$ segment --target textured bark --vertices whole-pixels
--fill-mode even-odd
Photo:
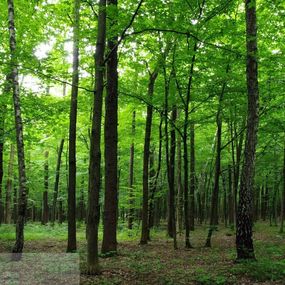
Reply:
[[[103,225],[104,225],[103,232],[102,253],[113,252],[117,252],[117,223],[118,201],[118,158],[117,160],[118,152],[118,74],[117,35],[112,35],[108,40],[108,50],[111,51],[107,64],[107,85],[105,103],[105,123],[104,125],[105,129],[104,133],[105,137],[105,150],[104,154],[105,158],[105,191]],[[117,26],[117,20],[116,15],[111,19],[110,19],[108,27],[111,29]],[[117,9],[117,0],[107,0],[108,7]]]
[[[134,196],[133,192],[134,176],[134,157],[135,149],[134,144],[135,128],[136,124],[135,123],[136,117],[136,113],[137,112],[133,111],[132,122],[132,141],[130,149],[130,157],[129,176],[129,204],[128,223],[128,229],[132,229],[133,225],[134,215]]]
[[[5,213],[5,223],[10,224],[11,222],[11,197],[13,186],[13,179],[14,163],[14,159],[15,151],[14,146],[15,145],[11,144],[10,155],[8,167],[8,171],[6,189],[6,194]]]
[[[105,68],[104,61],[105,44],[106,34],[106,0],[100,0],[99,3],[98,26],[95,59],[95,86],[93,107],[92,124],[90,144],[89,174],[88,191],[88,201],[87,224],[87,273],[92,274],[98,274],[100,271],[98,253],[98,231],[100,216],[100,208],[99,201],[101,182],[101,151],[100,147],[101,139],[102,104],[103,99],[104,79]]]
[[[47,150],[45,153],[44,174],[44,186],[43,199],[43,203],[42,220],[42,224],[44,225],[48,223],[49,216],[48,201],[48,191],[49,185],[48,181],[49,177],[49,170],[48,159],[49,153]]]
[[[255,157],[257,141],[258,121],[258,100],[259,96],[258,83],[257,43],[256,7],[256,0],[245,0],[246,14],[246,35],[247,57],[246,69],[248,97],[248,112],[247,125],[246,140],[244,154],[244,161],[242,170],[239,194],[239,202],[237,216],[236,244],[237,254],[237,260],[246,259],[255,259],[252,235],[252,225],[253,187],[255,163]]]
[[[26,180],[25,161],[24,148],[23,127],[21,111],[20,95],[18,75],[17,61],[16,54],[16,37],[14,17],[14,0],[8,0],[8,14],[9,36],[10,55],[11,63],[11,76],[10,83],[12,87],[13,91],[13,100],[15,116],[16,135],[17,147],[18,164],[19,178],[19,191],[18,212],[16,228],[16,241],[12,250],[14,254],[15,253],[22,253],[23,248],[24,244],[24,226],[26,214],[27,204],[27,193]]]
[[[149,209],[148,205],[149,195],[149,163],[150,145],[151,131],[153,111],[153,107],[150,105],[147,106],[147,111],[145,131],[144,147],[143,164],[143,196],[142,219],[142,228],[140,244],[147,244],[148,240],[148,213]],[[155,82],[158,74],[157,71],[152,72],[150,75],[148,87],[148,97],[152,100],[154,89]]]
[[[53,196],[53,203],[51,219],[52,224],[55,222],[56,214],[57,200],[58,196],[59,184],[60,174],[61,160],[63,149],[64,143],[64,139],[62,139],[58,150],[58,155],[56,168],[55,179],[54,189]]]
[[[73,61],[72,84],[71,97],[70,114],[69,137],[69,169],[68,196],[68,235],[67,252],[76,251],[77,247],[76,242],[76,134],[77,112],[78,82],[79,84],[79,38],[80,4],[80,0],[74,0],[74,6],[73,35]]]

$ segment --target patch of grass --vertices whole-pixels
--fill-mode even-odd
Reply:
[[[273,281],[284,280],[285,278],[285,259],[278,261],[271,259],[267,259],[263,258],[265,259],[261,259],[256,262],[248,262],[246,261],[236,265],[236,266],[231,269],[232,274],[245,275],[255,281],[262,281],[260,282],[269,281]]]

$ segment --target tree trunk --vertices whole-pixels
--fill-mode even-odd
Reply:
[[[147,109],[146,123],[145,132],[144,149],[143,162],[143,196],[142,219],[142,228],[140,244],[147,244],[148,240],[148,214],[149,206],[148,208],[149,190],[149,162],[150,146],[151,130],[153,111],[153,107],[148,104]],[[151,102],[154,90],[155,81],[159,72],[155,71],[150,74],[149,82],[148,87],[148,95]]]
[[[71,97],[70,114],[69,137],[69,171],[68,194],[68,235],[67,252],[71,252],[76,251],[77,247],[76,242],[76,134],[77,112],[78,82],[79,84],[79,37],[80,23],[79,25],[80,17],[80,0],[74,0],[74,5],[73,38],[73,61],[72,84]]]
[[[229,164],[228,169],[228,183],[229,187],[228,200],[228,208],[229,222],[229,226],[232,227],[233,227],[234,223],[234,199],[233,190],[232,173],[232,168]]]
[[[53,203],[51,220],[52,224],[54,224],[56,216],[56,209],[58,196],[59,184],[60,175],[61,159],[62,154],[63,150],[64,143],[64,139],[61,139],[60,145],[58,151],[58,155],[56,169],[55,180],[53,196]]]
[[[89,171],[88,194],[87,232],[87,273],[94,275],[100,273],[98,253],[98,230],[100,218],[100,211],[99,196],[101,184],[101,152],[100,148],[101,138],[102,103],[103,98],[104,80],[105,66],[104,59],[106,32],[106,0],[99,0],[98,28],[95,57],[95,86],[93,108],[92,127],[91,131],[90,148]]]
[[[43,208],[42,217],[42,224],[44,225],[48,223],[49,214],[48,203],[48,194],[49,182],[48,184],[49,174],[48,157],[49,153],[47,150],[45,153],[44,176],[44,184],[43,201],[43,205],[42,210]]]
[[[240,186],[240,196],[237,217],[236,246],[237,252],[237,260],[250,259],[255,259],[252,235],[252,217],[253,187],[255,163],[255,155],[257,142],[258,122],[258,99],[259,95],[258,84],[258,74],[257,51],[257,36],[256,13],[256,0],[245,0],[246,16],[246,33],[247,55],[247,66],[246,70],[247,78],[248,102],[248,112],[247,125],[246,140],[244,154],[244,161],[242,171]]]
[[[190,193],[189,197],[190,207],[190,215],[189,224],[190,230],[194,231],[195,215],[195,192],[196,188],[195,173],[195,127],[194,123],[190,123]]]
[[[158,180],[160,173],[161,168],[162,152],[162,129],[163,117],[161,113],[159,128],[159,140],[158,159],[157,168],[155,172],[155,178],[151,173],[151,178],[155,180],[151,183],[151,184],[149,204],[149,208],[148,225],[148,231],[150,232],[150,229],[154,226],[155,222],[155,214],[157,214],[157,211],[155,211],[158,202],[155,198],[155,194],[157,189]],[[149,232],[148,234],[148,238],[150,241],[150,234]]]
[[[8,174],[6,188],[6,196],[5,215],[5,223],[10,224],[11,222],[11,195],[13,187],[13,175],[14,169],[13,171],[14,163],[14,157],[15,151],[14,146],[15,145],[11,144],[10,155],[8,167]]]
[[[13,98],[15,117],[16,134],[17,148],[18,162],[19,178],[19,191],[18,214],[16,228],[16,241],[12,251],[15,253],[22,253],[23,248],[24,244],[24,226],[26,214],[27,204],[26,172],[25,169],[24,143],[23,134],[23,125],[22,120],[20,98],[20,94],[18,76],[17,60],[16,55],[16,36],[14,18],[14,0],[8,0],[8,14],[9,36],[10,53],[11,65],[11,76],[10,83],[13,89]]]
[[[117,39],[118,39],[117,35],[112,35],[108,40],[108,49],[110,52],[107,64],[107,93],[105,101],[105,148],[104,157],[105,155],[105,192],[104,207],[103,226],[104,224],[103,232],[102,253],[113,252],[117,252],[117,223],[118,201],[118,160],[117,156],[118,148],[118,70]],[[112,8],[116,9],[114,16],[110,21],[108,26],[110,29],[117,27],[117,0],[107,0],[108,8]]]
[[[132,141],[130,149],[130,157],[129,176],[129,204],[128,223],[128,229],[132,229],[133,225],[134,215],[134,196],[133,192],[134,176],[134,155],[135,149],[134,144],[135,128],[136,124],[135,123],[136,117],[136,113],[137,112],[133,111],[132,122]]]
[[[284,138],[284,143],[283,160],[283,188],[281,200],[281,218],[280,233],[282,233],[284,232],[284,228],[285,212],[285,140]]]
[[[222,136],[222,104],[225,92],[226,86],[226,82],[223,83],[223,84],[221,93],[219,97],[219,103],[216,118],[217,130],[216,139],[217,137],[216,153],[215,168],[214,187],[212,192],[211,203],[211,208],[210,225],[206,242],[205,246],[207,247],[211,247],[211,238],[213,231],[217,229],[218,221],[218,215],[219,193],[219,181],[221,169],[221,154],[222,148],[221,150]],[[227,74],[229,71],[229,65],[227,65],[226,72]]]
[[[181,143],[181,137],[180,134],[177,138],[177,186],[178,190],[177,205],[177,213],[178,229],[179,233],[182,233],[183,227],[183,194],[182,175],[182,162]]]

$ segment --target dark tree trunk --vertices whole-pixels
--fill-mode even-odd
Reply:
[[[103,232],[102,253],[113,252],[117,252],[117,223],[118,201],[118,157],[117,159],[118,146],[118,74],[117,35],[111,35],[108,41],[108,49],[110,52],[107,64],[107,93],[105,101],[105,148],[104,157],[105,155],[105,194],[104,205],[103,226],[104,224]],[[116,10],[114,17],[109,22],[109,28],[111,29],[117,26],[117,11]],[[117,9],[117,0],[107,0],[108,6],[113,9]]]
[[[171,224],[172,236],[174,240],[174,249],[177,249],[176,230],[176,221],[175,200],[175,164],[176,142],[176,132],[174,127],[172,125],[170,136],[171,136],[170,146],[170,150],[169,171],[169,219],[171,219]],[[175,106],[174,105],[172,112],[172,116],[171,118],[172,124],[175,124],[177,117],[177,110]]]
[[[248,100],[248,112],[247,125],[246,140],[244,154],[244,160],[241,177],[239,197],[239,203],[237,215],[236,247],[237,251],[237,260],[248,259],[255,259],[252,235],[252,217],[253,187],[255,163],[255,155],[257,142],[258,120],[258,99],[259,95],[258,84],[258,74],[257,51],[257,36],[256,13],[256,0],[245,0],[246,14],[246,33],[247,55],[247,66],[246,70],[247,78]]]
[[[59,186],[60,172],[61,162],[61,158],[63,150],[64,143],[64,139],[62,139],[58,150],[58,155],[56,168],[55,179],[54,189],[53,196],[53,203],[51,220],[52,224],[54,224],[56,215],[56,211],[58,195]]]
[[[233,227],[234,223],[234,199],[233,190],[232,173],[232,168],[229,164],[228,169],[228,183],[229,187],[228,196],[228,208],[229,222],[229,226],[232,227]]]
[[[190,196],[189,194],[190,202],[190,217],[189,224],[190,230],[194,231],[195,215],[195,191],[196,187],[195,174],[195,127],[194,123],[190,123]]]
[[[89,173],[88,192],[88,201],[87,224],[87,273],[92,274],[98,274],[100,271],[98,253],[98,231],[100,216],[100,206],[99,202],[101,182],[101,152],[100,148],[101,138],[102,104],[103,98],[104,80],[105,66],[104,59],[106,32],[106,0],[100,0],[99,3],[98,26],[95,59],[95,86],[94,97],[93,112],[90,145]]]
[[[150,149],[149,162],[149,175],[150,179],[149,184],[149,197],[150,195],[149,202],[149,206],[148,225],[148,240],[150,240],[150,230],[153,226],[153,208],[154,200],[156,189],[155,180],[156,174],[154,166],[154,155],[155,157],[154,149]]]
[[[149,206],[148,208],[149,190],[149,161],[150,145],[151,131],[153,111],[153,107],[150,105],[147,106],[147,111],[145,131],[144,147],[143,164],[143,196],[142,219],[142,228],[140,244],[147,244],[148,240],[148,214]],[[157,70],[150,74],[148,88],[148,95],[151,102],[152,100],[155,83],[158,73]]]
[[[72,86],[71,95],[70,114],[69,137],[69,161],[68,202],[68,235],[67,252],[71,252],[76,251],[77,247],[76,242],[76,134],[77,112],[78,82],[79,84],[79,36],[80,4],[80,0],[74,0],[73,31],[73,59]]]
[[[280,233],[282,233],[284,232],[284,228],[285,212],[285,140],[284,138],[284,143],[283,160],[283,188],[281,200],[281,220],[280,229]]]
[[[44,184],[43,201],[43,205],[42,210],[43,208],[42,217],[42,224],[44,225],[48,223],[49,214],[48,203],[48,194],[49,182],[48,184],[49,174],[48,157],[49,154],[47,150],[45,153],[44,176]]]
[[[226,86],[226,82],[223,83],[223,84],[221,93],[219,97],[219,103],[217,112],[216,116],[217,132],[216,137],[217,141],[216,148],[215,173],[214,182],[214,187],[212,192],[211,203],[211,208],[210,225],[206,242],[205,246],[207,247],[211,247],[211,238],[213,231],[217,229],[218,221],[218,215],[219,193],[219,181],[221,169],[221,154],[222,148],[221,150],[222,136],[222,104],[225,92]],[[226,72],[227,74],[229,71],[229,65],[227,65]]]
[[[78,208],[78,220],[81,221],[85,220],[86,214],[85,206],[84,189],[85,184],[84,175],[82,175],[81,180],[81,187],[80,198]]]
[[[5,223],[10,224],[11,222],[11,197],[13,186],[13,175],[14,169],[13,171],[14,163],[14,157],[15,151],[14,146],[15,145],[11,144],[10,155],[8,167],[8,172],[6,188],[6,195],[5,214]]]
[[[134,196],[133,192],[134,176],[134,155],[135,149],[134,144],[135,128],[136,124],[135,123],[136,117],[136,113],[137,112],[133,111],[132,122],[132,141],[130,149],[130,157],[129,176],[129,204],[128,223],[128,229],[132,229],[133,225],[134,215]]]
[[[5,115],[4,106],[1,106],[0,111],[0,225],[5,220],[4,217],[4,211],[2,189],[3,183],[4,165],[3,161],[4,147],[4,125]]]
[[[155,219],[154,214],[158,212],[156,211],[155,210],[155,205],[156,207],[158,202],[155,198],[155,194],[157,189],[158,180],[160,173],[161,168],[162,152],[162,129],[163,117],[161,113],[161,115],[159,127],[159,140],[158,159],[157,168],[155,173],[155,177],[151,174],[152,179],[154,179],[151,184],[149,204],[149,211],[148,224],[149,232],[152,227],[153,227],[155,223]],[[148,239],[150,239],[150,233],[148,233]]]
[[[180,134],[177,138],[177,186],[178,190],[177,205],[177,211],[178,229],[179,233],[182,233],[183,227],[183,194],[182,175],[182,162],[181,143],[181,137]]]
[[[17,148],[18,164],[19,176],[19,191],[18,214],[16,228],[16,241],[12,251],[15,253],[22,253],[23,248],[24,244],[24,226],[26,214],[27,204],[27,194],[26,179],[25,162],[24,149],[23,128],[20,99],[20,94],[18,77],[18,73],[16,53],[16,38],[14,18],[14,0],[8,0],[8,14],[9,36],[10,51],[11,67],[11,76],[10,83],[13,89],[13,98],[15,117],[16,134]]]

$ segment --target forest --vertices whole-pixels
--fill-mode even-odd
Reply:
[[[285,57],[285,1],[278,0],[50,0],[0,0],[1,39],[0,47],[0,284],[191,284],[209,285],[236,284],[285,284],[285,99],[284,95]]]

